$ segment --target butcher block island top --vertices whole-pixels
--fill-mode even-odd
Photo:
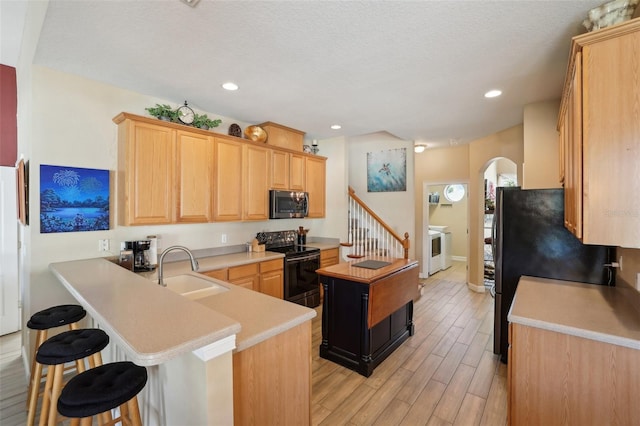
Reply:
[[[320,356],[353,370],[367,377],[371,375],[374,369],[408,338],[413,334],[413,301],[418,295],[418,262],[413,260],[374,256],[338,264],[317,270],[324,291],[322,327],[322,343],[320,347]]]
[[[353,281],[370,284],[383,277],[391,274],[401,269],[409,267],[419,264],[416,260],[395,258],[376,256],[372,256],[341,263],[317,270],[318,274],[340,278],[347,278]],[[375,269],[371,268],[354,266],[367,261],[373,261],[389,264]]]
[[[317,270],[319,275],[365,284],[369,286],[369,315],[368,322],[370,327],[375,325],[396,310],[418,296],[418,281],[417,268],[414,273],[415,277],[395,277],[391,279],[385,279],[404,270],[410,270],[418,267],[418,262],[414,260],[374,256],[348,262],[344,262]],[[389,263],[377,269],[355,266],[366,261]]]

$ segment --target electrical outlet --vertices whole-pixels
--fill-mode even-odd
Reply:
[[[227,234],[222,234],[221,237],[221,242],[223,243],[227,243]]]
[[[640,272],[636,274],[636,288],[639,292],[640,291]]]
[[[98,241],[98,251],[102,252],[107,251],[109,251],[110,247],[110,244],[109,239],[101,239],[99,240]]]

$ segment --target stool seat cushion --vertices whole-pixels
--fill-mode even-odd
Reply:
[[[80,418],[92,416],[115,408],[128,401],[138,394],[145,386],[147,379],[147,372],[145,368],[128,361],[109,363],[86,371],[72,378],[63,389],[60,395],[57,407],[60,414],[72,418]]]
[[[79,305],[59,305],[38,312],[33,314],[27,324],[28,328],[38,330],[44,330],[77,322],[86,316],[86,311]]]
[[[84,358],[100,351],[106,347],[109,342],[109,337],[103,330],[97,329],[78,329],[64,332],[48,339],[39,347],[36,355],[36,359],[38,363],[46,365],[56,365]]]

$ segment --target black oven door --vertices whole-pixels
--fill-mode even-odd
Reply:
[[[319,283],[316,271],[319,267],[319,253],[293,258],[285,258],[284,294],[285,300],[311,307],[319,306]]]

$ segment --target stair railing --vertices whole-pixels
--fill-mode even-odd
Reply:
[[[408,254],[410,245],[409,234],[405,231],[404,238],[399,235],[356,195],[352,187],[349,185],[348,190],[349,199],[348,238],[348,243],[341,243],[341,246],[350,248],[349,252],[345,257],[352,258],[360,258],[365,256],[374,255],[408,258]]]

